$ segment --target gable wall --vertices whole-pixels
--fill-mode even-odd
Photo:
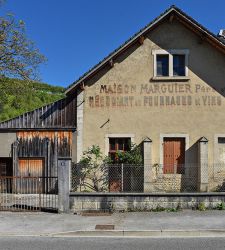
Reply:
[[[134,140],[137,145],[147,136],[153,140],[153,163],[160,163],[160,134],[185,134],[189,136],[190,142],[188,152],[188,158],[189,162],[197,162],[197,157],[195,149],[195,144],[200,137],[205,136],[209,141],[209,160],[213,163],[214,141],[214,134],[225,134],[225,103],[224,99],[225,91],[225,56],[206,42],[200,43],[200,39],[193,33],[175,20],[172,24],[168,23],[163,24],[149,34],[145,40],[143,45],[134,47],[117,59],[112,69],[101,74],[96,75],[85,89],[84,93],[83,150],[94,144],[98,144],[104,151],[106,149],[105,142],[105,136],[108,134],[134,134]],[[189,49],[189,74],[190,80],[186,82],[163,82],[154,82],[150,79],[153,77],[153,58],[152,49]],[[180,105],[171,103],[172,96],[175,100],[180,99]],[[160,97],[164,100],[164,104],[160,105]],[[166,104],[166,97],[171,101]],[[154,99],[158,100],[158,104],[154,103]],[[152,106],[150,102],[151,97],[153,101]],[[105,84],[106,88],[101,90]],[[130,55],[129,51],[134,51]]]

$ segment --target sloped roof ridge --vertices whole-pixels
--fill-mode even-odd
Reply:
[[[171,6],[158,16],[137,32],[116,49],[110,53],[99,62],[92,67],[86,72],[82,75],[74,82],[67,87],[65,91],[65,93],[68,93],[73,86],[75,87],[82,79],[84,80],[87,75],[98,68],[99,66],[105,62],[106,62],[111,59],[111,57],[117,53],[121,49],[127,45],[128,43],[134,39],[136,39],[140,34],[141,36],[142,32],[149,28],[150,28],[151,25],[159,20],[160,20],[160,18],[164,16],[173,10],[177,11],[179,13],[184,16],[200,28],[205,32],[212,36],[214,38],[223,45],[225,45],[225,40],[220,38],[212,32],[210,31],[198,22],[195,19],[188,15],[175,5],[171,5]]]

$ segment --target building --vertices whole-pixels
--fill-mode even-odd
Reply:
[[[183,176],[186,182],[192,180],[191,187],[196,191],[216,190],[224,185],[225,173],[225,42],[223,30],[216,36],[193,19],[175,6],[172,6],[90,70],[67,88],[65,99],[22,115],[11,120],[0,123],[0,165],[1,175],[39,175],[43,173],[47,175],[53,175],[57,169],[57,159],[62,157],[77,163],[81,158],[82,152],[92,145],[99,145],[106,155],[112,154],[117,150],[123,150],[130,141],[138,145],[143,144],[144,157],[143,192],[156,191],[157,185],[156,179],[158,174],[164,175],[165,179],[161,183],[165,190],[169,181],[165,177],[175,176],[176,184],[176,190],[181,190]],[[215,176],[221,177],[215,180]]]

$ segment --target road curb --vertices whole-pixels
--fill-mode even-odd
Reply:
[[[52,237],[225,237],[225,230],[215,229],[211,229],[207,230],[97,230],[81,231],[65,232],[53,234],[52,233]]]
[[[72,231],[52,233],[37,233],[33,234],[9,233],[11,232],[5,233],[0,233],[0,237],[163,237],[171,237],[175,238],[180,237],[195,237],[193,238],[200,237],[225,237],[225,230],[221,229],[209,229],[207,230],[84,230]]]

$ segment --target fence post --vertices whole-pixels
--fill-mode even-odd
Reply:
[[[152,185],[152,154],[151,150],[152,146],[152,140],[147,137],[146,137],[143,142],[144,160],[144,192],[151,192],[153,188]]]
[[[203,192],[207,192],[208,190],[208,141],[205,137],[201,137],[198,143],[198,159],[199,163],[198,172],[198,191]]]
[[[69,213],[70,209],[69,204],[69,195],[70,189],[69,191],[70,183],[70,174],[71,160],[69,159],[58,159],[58,207],[59,213]]]

